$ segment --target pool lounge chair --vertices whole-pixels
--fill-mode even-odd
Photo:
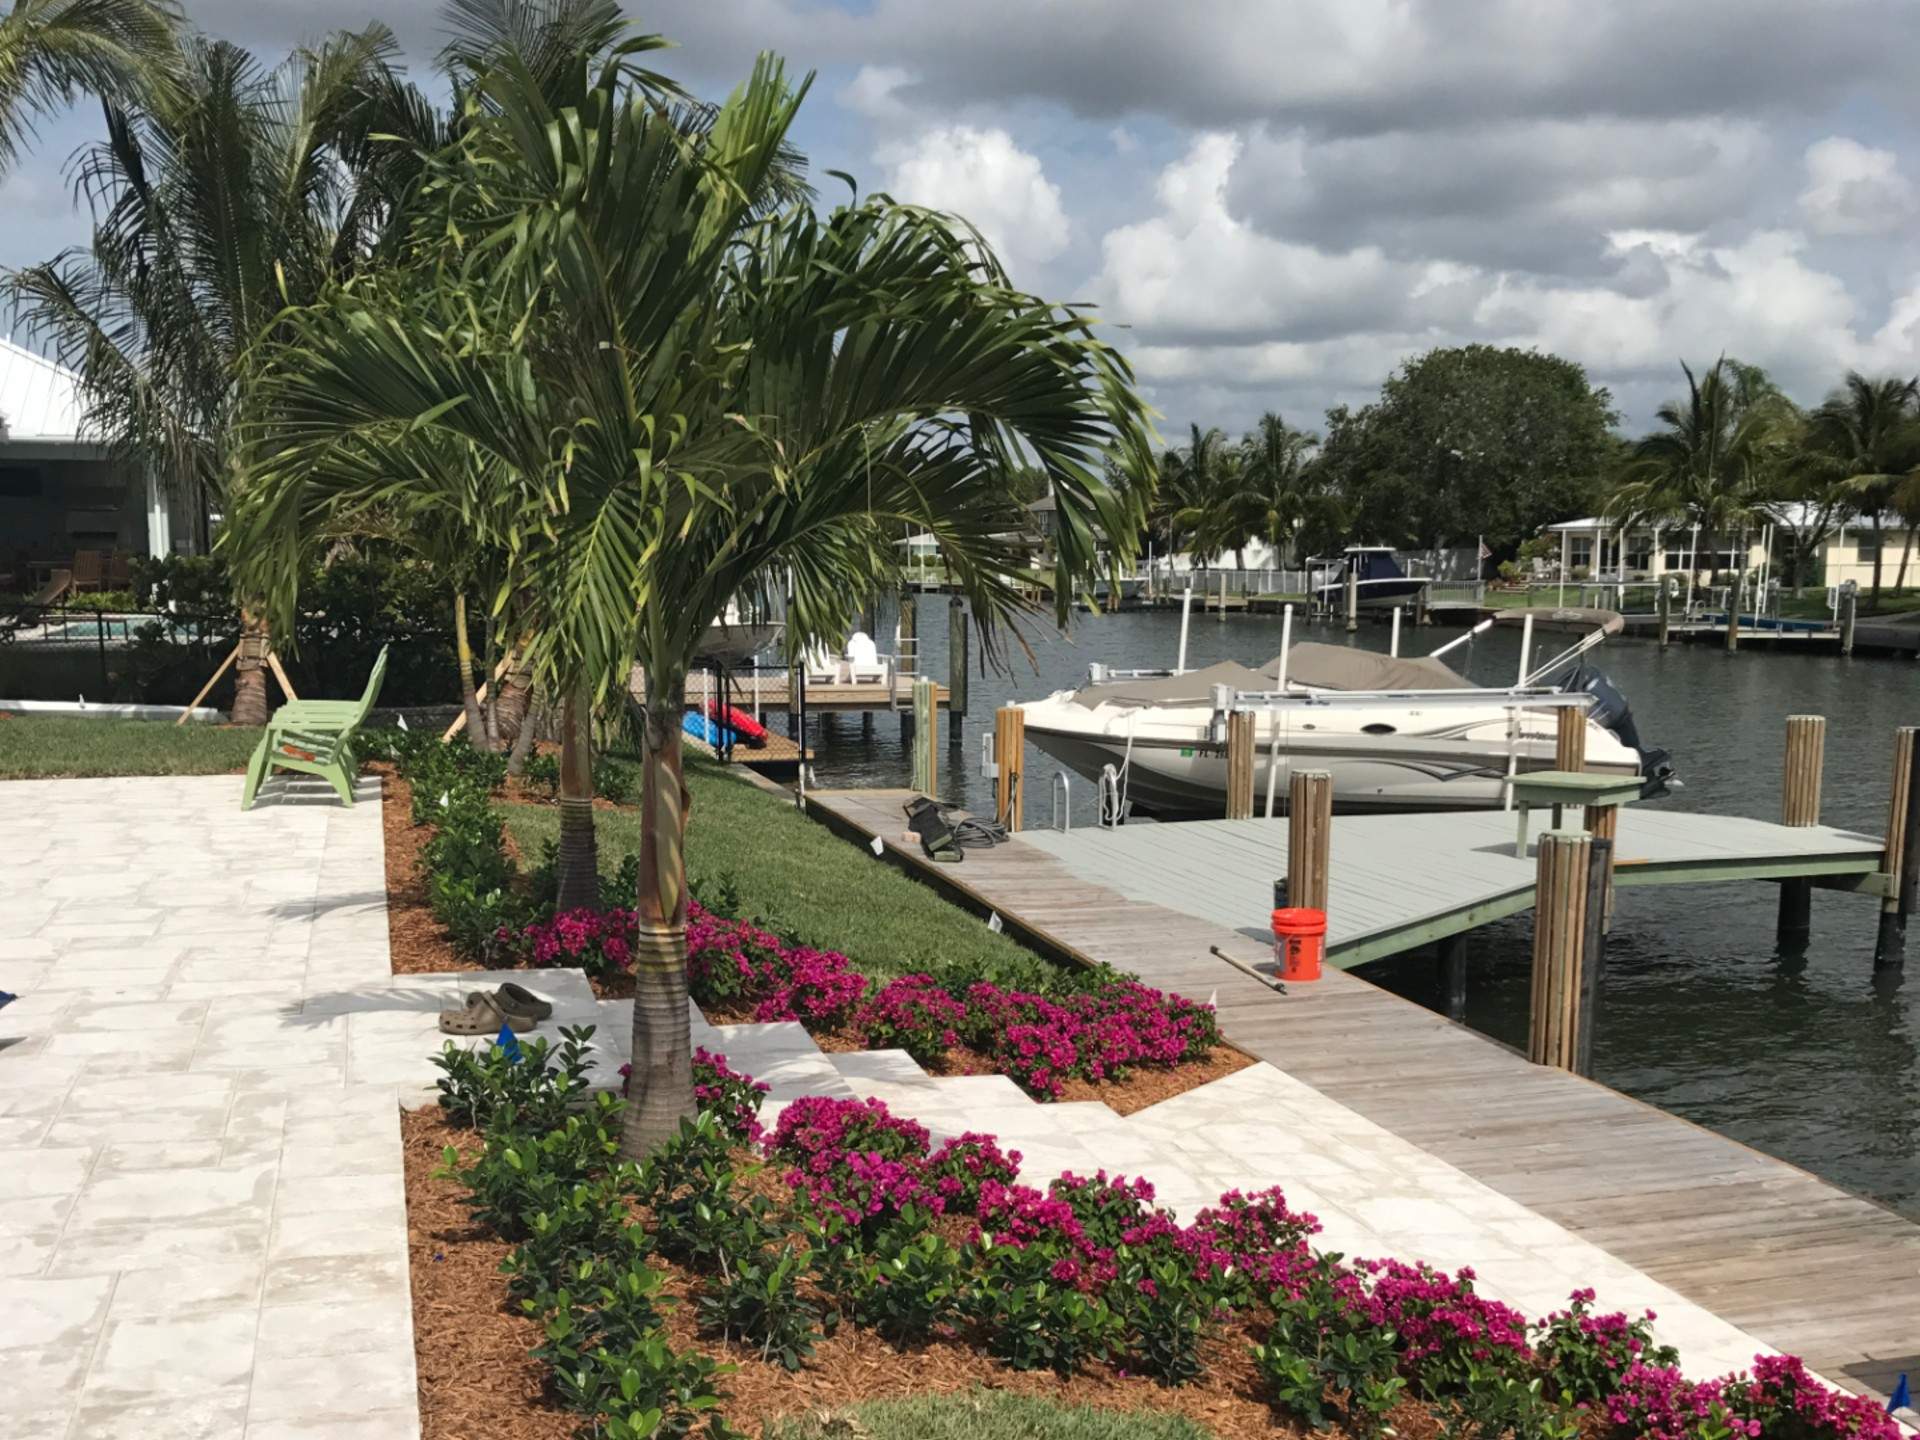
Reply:
[[[292,701],[275,711],[249,763],[243,793],[242,810],[250,809],[265,778],[274,769],[315,775],[328,781],[348,808],[353,805],[353,781],[359,767],[352,741],[375,704],[384,678],[388,652],[383,646],[370,673],[363,695],[357,700],[331,701],[324,700]]]
[[[72,573],[65,569],[53,570],[50,580],[34,594],[24,601],[0,607],[0,644],[11,642],[19,630],[41,624],[55,602],[72,588]]]

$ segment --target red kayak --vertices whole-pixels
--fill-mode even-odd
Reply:
[[[705,710],[710,718],[729,727],[752,748],[764,746],[769,734],[766,728],[753,719],[751,715],[737,707],[723,706],[716,700],[708,700]]]

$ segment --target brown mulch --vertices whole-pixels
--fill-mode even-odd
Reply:
[[[750,1435],[777,1416],[893,1397],[962,1392],[981,1387],[1113,1410],[1176,1411],[1225,1440],[1301,1440],[1312,1432],[1276,1412],[1260,1397],[1245,1326],[1230,1326],[1208,1343],[1204,1378],[1174,1389],[1097,1365],[1065,1381],[1051,1373],[1014,1372],[960,1340],[943,1340],[904,1352],[849,1324],[820,1340],[804,1369],[791,1373],[743,1348],[698,1335],[690,1301],[699,1283],[694,1275],[655,1257],[668,1279],[664,1290],[680,1302],[666,1316],[665,1329],[675,1349],[693,1348],[739,1368],[720,1382],[728,1394],[721,1413]],[[423,1440],[565,1440],[580,1423],[546,1392],[544,1367],[527,1353],[542,1340],[538,1323],[513,1309],[499,1265],[511,1248],[468,1220],[457,1181],[435,1177],[444,1145],[472,1146],[474,1135],[451,1125],[437,1109],[402,1113],[420,1413]],[[1432,1440],[1438,1429],[1424,1407],[1408,1402],[1393,1414],[1394,1433],[1408,1440]],[[1351,1432],[1338,1427],[1319,1433],[1330,1440],[1347,1440]],[[779,1184],[764,1171],[751,1182],[756,1188]]]
[[[411,820],[411,786],[386,762],[374,762],[366,767],[381,776],[383,802],[382,811],[391,962],[394,974],[414,974],[475,971],[486,967],[460,957],[444,934],[428,903],[426,870],[420,856],[432,834],[431,827],[414,825]]]

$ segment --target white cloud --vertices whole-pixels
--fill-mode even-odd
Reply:
[[[896,93],[913,79],[910,72],[899,66],[862,65],[848,84],[835,96],[841,105],[869,119],[886,120],[898,119],[908,113],[908,108]]]
[[[1889,234],[1911,220],[1916,212],[1915,187],[1898,169],[1898,158],[1892,150],[1869,147],[1849,137],[1833,136],[1808,146],[1804,161],[1809,184],[1799,197],[1799,206],[1811,228],[1819,234],[1852,236]]]
[[[1005,129],[952,125],[929,129],[908,141],[883,145],[875,157],[890,168],[888,189],[898,199],[951,211],[964,216],[980,231],[1019,284],[1030,268],[1059,256],[1069,243],[1070,227],[1058,187],[1047,178],[1039,157],[1019,147]]]

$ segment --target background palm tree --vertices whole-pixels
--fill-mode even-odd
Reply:
[[[1247,532],[1235,533],[1226,515],[1242,482],[1244,455],[1223,430],[1216,427],[1202,431],[1197,424],[1191,426],[1188,446],[1168,452],[1173,490],[1182,503],[1171,515],[1171,544],[1184,539],[1190,542],[1197,560],[1208,563],[1228,550],[1240,551]]]
[[[97,214],[91,245],[6,277],[5,288],[27,327],[80,375],[86,425],[120,456],[193,502],[207,544],[210,516],[236,500],[237,421],[254,346],[287,301],[308,298],[356,267],[370,251],[385,210],[369,201],[349,157],[365,151],[373,97],[392,93],[397,45],[384,26],[335,36],[270,70],[233,44],[189,39],[175,85],[137,105],[108,105],[108,136],[76,157],[76,180]],[[233,720],[262,725],[267,717],[265,670],[251,652],[238,669]]]
[[[1725,540],[1738,552],[1729,616],[1736,614],[1746,567],[1748,530],[1756,523],[1764,523],[1780,496],[1782,466],[1793,418],[1791,406],[1759,369],[1721,357],[1699,377],[1683,362],[1689,392],[1684,400],[1664,403],[1655,414],[1662,427],[1639,441],[1606,510],[1626,525],[1650,522],[1698,528],[1708,536],[1708,554],[1718,556]],[[1729,622],[1728,643],[1733,643],[1738,623]]]
[[[4,177],[33,133],[35,123],[85,92],[119,105],[141,104],[164,94],[174,81],[178,58],[179,7],[170,0],[17,0],[0,22],[0,177]]]
[[[1037,466],[1057,503],[1054,593],[1062,624],[1105,536],[1126,561],[1152,489],[1147,427],[1123,361],[1091,335],[1087,315],[1020,295],[967,226],[879,196],[832,212],[763,203],[803,93],[769,60],[694,134],[609,66],[579,56],[562,104],[510,55],[476,85],[460,147],[444,161],[445,232],[464,241],[436,261],[332,292],[291,317],[256,390],[255,497],[372,469],[374,452],[444,433],[501,462],[526,499],[513,534],[518,581],[537,593],[543,622],[533,655],[553,694],[585,703],[620,686],[636,658],[647,672],[632,1105],[624,1143],[631,1154],[648,1149],[690,1111],[682,722],[686,676],[712,622],[734,596],[764,600],[771,576],[790,577],[789,646],[843,636],[860,597],[896,580],[902,525],[933,533],[988,642],[1023,608],[1018,471]],[[1139,483],[1115,490],[1102,477],[1109,454]]]
[[[1266,411],[1242,442],[1242,483],[1231,504],[1232,523],[1244,533],[1266,541],[1277,563],[1283,563],[1283,556],[1303,536],[1339,528],[1340,504],[1326,485],[1320,468],[1314,463],[1318,435],[1290,427],[1278,413]]]
[[[1849,371],[1843,385],[1811,413],[1808,430],[1810,461],[1816,472],[1849,488],[1876,538],[1869,610],[1878,608],[1882,588],[1885,511],[1896,509],[1920,459],[1920,378],[1869,378]]]

